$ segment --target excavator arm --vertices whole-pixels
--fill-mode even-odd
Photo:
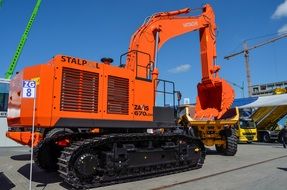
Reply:
[[[144,52],[150,55],[153,62],[155,61],[157,52],[163,45],[167,41],[170,39],[183,34],[197,30],[200,30],[201,60],[202,58],[202,70],[203,80],[211,78],[211,74],[218,70],[219,67],[213,64],[216,57],[216,49],[215,34],[216,30],[215,19],[212,9],[208,4],[203,9],[202,15],[198,16],[181,16],[190,12],[190,8],[187,8],[176,11],[160,13],[154,15],[144,24],[135,33],[132,37],[131,42],[129,47],[129,51],[137,51]],[[127,67],[131,69],[135,69],[135,59],[127,59]],[[140,56],[138,56],[138,60],[140,60]],[[208,70],[214,70],[211,72]]]
[[[199,30],[202,73],[202,78],[201,83],[198,84],[198,95],[196,105],[196,117],[201,118],[205,117],[212,118],[220,118],[230,107],[234,99],[234,93],[232,87],[225,81],[218,76],[219,66],[215,64],[216,52],[216,26],[214,13],[210,5],[206,4],[202,9],[202,14],[195,16],[186,16],[185,14],[191,12],[189,8],[182,9],[177,11],[158,13],[150,17],[148,21],[143,24],[134,34],[131,39],[128,56],[126,62],[126,67],[134,71],[135,71],[138,64],[142,67],[147,67],[147,63],[153,64],[154,72],[158,73],[156,66],[156,59],[158,50],[162,47],[164,43],[170,39],[183,34],[194,31]],[[145,61],[148,54],[151,60],[149,62]],[[134,52],[145,52],[138,54]]]

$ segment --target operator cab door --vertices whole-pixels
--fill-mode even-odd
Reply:
[[[160,79],[155,80],[155,98],[154,117],[154,121],[157,122],[161,122],[174,124],[177,115],[176,111],[175,94],[176,93],[180,93],[175,91],[175,86],[174,82]],[[180,99],[179,97],[178,102]]]

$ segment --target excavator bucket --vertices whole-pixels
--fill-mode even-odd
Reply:
[[[207,82],[206,81],[198,84],[197,89],[198,87],[198,95],[196,100],[195,113],[195,118],[198,119],[220,119],[223,114],[230,108],[233,102],[234,98],[234,93],[233,89],[225,80],[221,79],[214,79]]]

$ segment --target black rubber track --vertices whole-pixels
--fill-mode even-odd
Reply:
[[[58,164],[57,166],[58,159],[60,156],[63,149],[63,148],[57,145],[56,142],[64,139],[75,140],[79,140],[82,138],[89,138],[95,136],[94,134],[80,133],[63,133],[65,134],[60,134],[54,135],[51,137],[47,137],[43,140],[34,148],[33,152],[34,161],[37,166],[46,171],[50,172],[54,172],[58,170]]]
[[[108,135],[83,139],[74,142],[63,150],[58,162],[60,176],[69,184],[75,188],[87,189],[96,187],[137,180],[170,174],[186,171],[193,169],[201,168],[205,159],[205,147],[199,139],[195,139],[190,136],[182,135],[168,134],[154,135],[141,133],[137,134],[120,134]],[[196,164],[191,161],[176,161],[176,163],[164,163],[156,165],[138,166],[126,167],[106,170],[105,167],[99,169],[100,174],[87,178],[77,175],[77,172],[74,167],[75,160],[82,154],[88,152],[92,152],[99,149],[107,144],[112,144],[115,142],[134,142],[138,141],[139,142],[153,140],[165,141],[171,138],[181,139],[200,148],[200,153]]]

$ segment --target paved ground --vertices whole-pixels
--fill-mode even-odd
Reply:
[[[118,189],[129,190],[140,190],[147,189],[154,190],[169,189],[167,190],[177,189],[190,190],[188,189],[205,190],[217,190],[233,189],[268,190],[272,189],[281,190],[286,190],[287,184],[287,150],[282,148],[281,144],[271,144],[256,143],[252,144],[240,144],[238,148],[238,153],[233,157],[228,157],[219,155],[212,149],[209,150],[204,167],[201,169],[160,177],[138,181],[97,188],[97,190],[114,190]],[[17,190],[28,189],[29,181],[29,148],[0,148],[0,190],[13,189]],[[61,182],[61,178],[54,173],[46,173],[33,165],[33,189],[43,189],[47,190],[62,189],[69,189],[69,186]]]

